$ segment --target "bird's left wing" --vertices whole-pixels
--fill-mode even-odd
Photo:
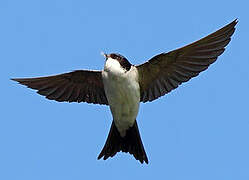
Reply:
[[[28,87],[33,89],[38,90],[37,93],[42,95],[51,100],[55,100],[60,102],[64,101],[71,102],[84,102],[98,104],[102,104],[109,105],[105,94],[104,87],[102,79],[101,71],[96,71],[78,70],[71,72],[52,76],[33,78],[17,78],[12,80],[16,81]]]
[[[197,76],[200,72],[206,70],[210,64],[216,61],[219,55],[223,53],[226,45],[231,41],[231,37],[235,30],[235,25],[237,24],[237,20],[234,21],[217,31],[205,37],[200,40],[186,46],[170,52],[160,54],[154,57],[147,62],[143,64],[136,66],[139,74],[139,79],[141,99],[139,100],[143,102],[152,101],[178,87],[182,83],[187,81],[193,77]]]

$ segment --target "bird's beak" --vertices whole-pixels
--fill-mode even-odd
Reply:
[[[108,55],[103,52],[101,52],[101,55],[105,57],[107,60],[108,56]]]

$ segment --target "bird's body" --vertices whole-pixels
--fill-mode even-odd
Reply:
[[[170,92],[184,82],[186,82],[208,68],[224,51],[226,46],[230,42],[232,34],[234,33],[237,20],[234,21],[217,31],[195,42],[181,48],[166,53],[162,53],[153,57],[148,61],[140,65],[133,65],[123,56],[119,54],[105,54],[106,60],[104,70],[100,71],[86,70],[79,70],[68,73],[45,77],[12,79],[37,91],[40,94],[51,100],[73,102],[85,102],[89,103],[109,105],[112,113],[113,119],[110,131],[105,144],[97,159],[103,158],[104,160],[115,155],[118,151],[128,152],[142,163],[144,162],[148,163],[148,159],[144,149],[138,128],[136,119],[138,114],[139,106],[140,102],[147,102],[152,101]]]
[[[106,61],[104,69],[102,72],[104,87],[105,91],[115,124],[122,137],[124,137],[127,129],[133,125],[137,116],[140,102],[140,91],[138,79],[138,73],[136,67],[132,66],[129,71],[125,70],[115,59],[109,58]]]
[[[103,83],[105,92],[108,102],[113,118],[113,123],[106,142],[105,145],[98,158],[104,157],[104,159],[114,156],[118,151],[128,152],[134,155],[136,159],[140,160],[141,164],[144,160],[147,164],[148,161],[137,126],[136,119],[138,113],[140,101],[140,90],[138,72],[136,67],[131,65],[126,58],[118,54],[111,54],[106,56],[106,61],[102,75]]]

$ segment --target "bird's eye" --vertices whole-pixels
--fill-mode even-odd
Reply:
[[[117,59],[117,56],[115,54],[111,54],[111,58],[113,59]]]

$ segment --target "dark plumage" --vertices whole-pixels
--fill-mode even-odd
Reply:
[[[103,157],[104,160],[108,159],[109,157],[113,157],[116,153],[120,151],[132,154],[134,157],[142,163],[144,162],[148,164],[148,159],[146,153],[144,149],[136,121],[135,122],[133,126],[126,131],[126,133],[125,137],[121,137],[113,121],[111,127],[108,137],[104,146],[101,152],[98,157],[99,160]]]
[[[142,102],[152,101],[176,88],[181,84],[189,80],[208,68],[210,64],[214,63],[217,59],[224,51],[226,46],[228,45],[235,30],[235,26],[237,23],[237,19],[232,22],[219,30],[197,41],[181,48],[171,51],[167,53],[163,53],[155,56],[147,62],[140,65],[136,66],[138,70],[139,74],[139,78],[141,97]]]

